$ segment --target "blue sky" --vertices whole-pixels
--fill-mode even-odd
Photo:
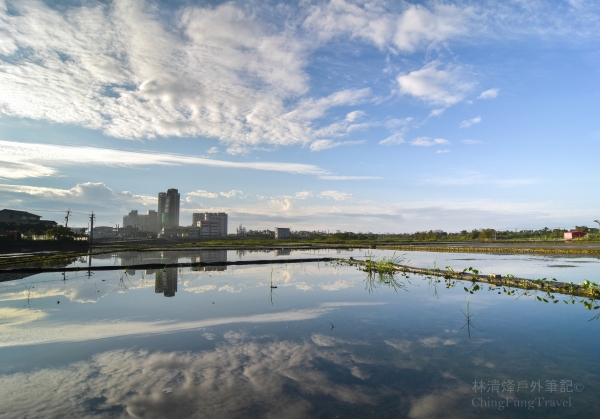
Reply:
[[[182,223],[190,223],[193,211],[227,211],[230,215],[230,232],[241,222],[247,227],[392,232],[408,232],[425,229],[524,228],[588,226],[600,217],[597,193],[600,126],[598,111],[600,6],[592,1],[359,2],[347,0],[285,2],[28,1],[0,0],[0,197],[3,207],[30,210],[76,210],[73,224],[86,225],[88,212],[95,211],[99,225],[117,224],[130,209],[155,209],[157,192],[178,187],[182,197]],[[39,212],[46,219],[63,219],[61,212]]]

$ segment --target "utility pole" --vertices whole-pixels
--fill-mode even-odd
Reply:
[[[93,228],[95,217],[94,213],[92,211],[92,214],[90,216],[90,227],[89,244],[90,244],[90,246],[93,241]]]
[[[68,228],[68,224],[70,213],[70,207],[67,212],[67,214],[65,218],[65,228]]]

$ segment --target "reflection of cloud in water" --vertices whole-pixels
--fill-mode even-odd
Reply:
[[[459,342],[458,339],[443,339],[439,337],[426,337],[428,338],[423,338],[418,341],[424,346],[429,347],[437,347],[441,345],[455,345]]]
[[[47,314],[40,310],[35,310],[12,308],[0,308],[0,328],[11,326],[21,325],[27,323],[44,318]]]
[[[412,401],[408,417],[417,419],[422,418],[451,418],[455,417],[460,418],[464,417],[464,412],[457,413],[453,414],[453,407],[457,401],[467,395],[471,392],[471,387],[463,383],[457,383],[453,388],[444,390],[437,390],[431,393],[416,399]]]
[[[353,340],[346,340],[334,337],[321,334],[312,334],[311,339],[316,345],[326,347],[331,347],[335,346],[339,344],[360,345],[369,345],[369,343],[363,341]]]
[[[198,294],[214,290],[216,289],[216,285],[203,285],[205,286],[201,286],[186,288],[184,289],[185,291]]]
[[[355,281],[347,280],[337,280],[333,283],[325,284],[320,284],[320,288],[327,291],[335,291],[348,288],[355,286]]]
[[[223,291],[231,293],[237,293],[241,292],[241,289],[237,289],[230,285],[224,285],[219,288],[218,291]]]
[[[134,321],[106,321],[94,323],[59,323],[55,322],[46,325],[32,326],[24,328],[5,326],[3,338],[0,342],[0,347],[4,347],[20,345],[31,345],[54,342],[69,342],[84,341],[114,337],[147,334],[154,334],[197,329],[211,326],[238,323],[260,323],[294,321],[314,319],[335,309],[335,305],[329,307],[324,305],[319,308],[307,309],[234,317],[225,317],[183,322],[158,321],[154,322]],[[370,303],[357,303],[363,306]],[[347,303],[354,306],[356,303]]]
[[[495,368],[495,364],[491,362],[485,360],[481,358],[474,358],[473,360],[473,364],[479,366],[484,366],[484,367],[492,369]]]
[[[69,342],[84,341],[123,336],[164,333],[189,330],[218,325],[237,323],[259,323],[289,321],[297,321],[318,318],[332,309],[318,308],[246,316],[208,319],[195,321],[181,322],[158,321],[154,322],[132,321],[122,321],[90,323],[70,323],[62,324],[54,322],[50,325],[39,327],[29,327],[25,329],[8,327],[4,328],[6,332],[0,343],[0,347],[20,345],[30,345],[53,342]]]
[[[340,280],[336,275],[329,281],[321,282],[328,276],[323,276],[316,265],[307,264],[303,269],[299,269],[299,266],[291,264],[285,268],[283,265],[275,266],[272,273],[273,285],[280,287],[294,287],[299,290],[306,291],[313,291],[315,288],[330,291],[335,291],[354,287],[358,282],[358,280]],[[227,286],[220,286],[221,277],[210,278],[206,275],[199,275],[196,273],[183,273],[183,279],[184,289],[193,292],[192,289],[196,289],[201,291],[207,288],[200,288],[196,284],[200,281],[203,287],[208,282],[212,282],[217,286],[219,291],[238,292],[248,288],[260,288],[270,285],[271,281],[271,271],[266,270],[264,266],[244,266],[242,267],[235,267],[235,276],[229,280]],[[317,284],[314,280],[315,274],[319,275],[320,282]],[[254,281],[247,281],[251,279]]]
[[[94,303],[113,292],[125,292],[128,290],[154,287],[154,281],[138,279],[129,281],[125,281],[126,288],[121,285],[118,278],[112,277],[104,281],[84,278],[83,277],[81,282],[71,280],[49,283],[35,282],[30,289],[21,288],[16,285],[0,289],[0,301],[5,301],[26,300],[29,298],[32,302],[37,299],[63,296],[72,302],[83,303]]]
[[[102,410],[109,416],[122,412],[135,417],[153,418],[216,417],[269,417],[302,418],[311,416],[312,400],[317,402],[326,397],[345,404],[376,404],[376,390],[351,379],[359,365],[344,353],[330,348],[323,349],[308,342],[298,343],[285,341],[264,344],[238,340],[236,342],[217,346],[214,350],[198,353],[148,353],[144,351],[114,351],[102,353],[85,362],[79,362],[62,369],[44,369],[28,373],[20,373],[0,377],[0,399],[4,400],[0,408],[0,416],[7,415],[14,417],[84,417]],[[329,377],[327,369],[332,369],[337,372]],[[171,392],[163,392],[164,388],[172,388]],[[77,400],[75,404],[64,400]],[[96,412],[88,410],[93,405]]]
[[[385,343],[406,354],[410,353],[412,349],[412,342],[405,340],[397,340],[395,341],[385,340]]]

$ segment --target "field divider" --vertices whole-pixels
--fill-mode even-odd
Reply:
[[[552,280],[539,279],[535,280],[515,277],[511,275],[503,276],[499,274],[477,274],[469,272],[449,270],[413,267],[406,265],[387,263],[385,270],[377,270],[377,263],[368,260],[364,260],[350,259],[335,259],[339,262],[356,266],[363,266],[367,272],[378,272],[384,274],[392,274],[396,272],[408,273],[412,273],[420,275],[440,277],[447,280],[452,279],[464,281],[470,281],[474,283],[485,283],[499,286],[529,290],[540,290],[546,292],[557,293],[576,296],[580,296],[594,299],[600,297],[600,289],[587,281],[587,284],[582,285]]]

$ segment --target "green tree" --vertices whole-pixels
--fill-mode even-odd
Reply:
[[[60,226],[58,227],[52,228],[46,231],[46,237],[50,239],[59,240],[74,240],[75,236],[74,232],[68,228]]]

